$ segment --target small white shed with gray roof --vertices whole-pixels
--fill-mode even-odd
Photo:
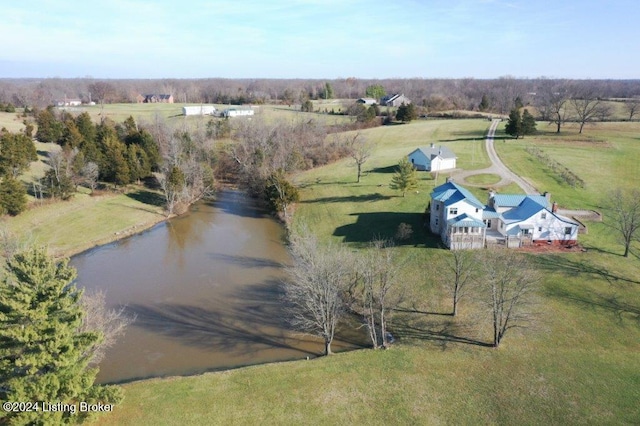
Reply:
[[[436,146],[432,143],[429,147],[422,147],[415,150],[408,155],[409,160],[417,170],[428,171],[438,171],[452,169],[456,168],[456,163],[457,157],[449,148],[442,146]]]

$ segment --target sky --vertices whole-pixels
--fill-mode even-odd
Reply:
[[[636,0],[299,0],[81,0],[22,0],[3,3],[0,28],[0,78],[90,77],[95,78],[282,78],[331,79],[352,77],[376,79],[393,78],[494,78],[509,76],[519,78],[640,79],[640,1]]]

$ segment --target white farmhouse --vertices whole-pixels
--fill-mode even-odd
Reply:
[[[557,203],[550,204],[550,195],[496,194],[491,191],[486,207],[467,190],[451,181],[434,188],[428,209],[430,230],[439,235],[446,246],[451,249],[475,249],[485,247],[487,243],[504,244],[508,247],[519,247],[535,244],[554,244],[567,246],[576,245],[578,237],[579,223],[557,213]]]
[[[452,169],[456,168],[456,163],[457,157],[449,148],[442,146],[436,147],[433,143],[428,147],[422,147],[415,150],[408,155],[409,160],[417,170],[426,171],[438,171]]]
[[[199,105],[197,106],[185,106],[182,108],[183,112],[183,115],[187,116],[200,115],[213,115],[217,109],[211,105]]]
[[[485,211],[484,219],[488,229],[487,238],[495,237],[504,239],[508,246],[520,246],[543,242],[550,244],[573,245],[577,243],[579,227],[579,223],[557,213],[557,203],[550,204],[550,194],[540,195],[498,194],[490,192],[488,202]]]
[[[429,213],[430,228],[432,232],[439,235],[446,246],[451,249],[478,249],[484,247],[486,226],[483,220],[483,211],[485,206],[466,189],[449,180],[448,182],[435,188],[431,194],[431,201],[428,209]]]

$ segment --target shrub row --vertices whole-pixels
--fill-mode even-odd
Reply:
[[[585,188],[585,182],[578,176],[565,166],[561,164],[542,151],[541,149],[534,147],[527,147],[526,151],[535,157],[554,172],[567,184],[574,188],[578,187],[581,188]]]

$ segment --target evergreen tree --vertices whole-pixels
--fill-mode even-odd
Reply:
[[[522,116],[522,135],[531,135],[536,133],[536,124],[535,119],[532,114],[530,114],[528,110],[524,109]]]
[[[37,113],[36,118],[37,126],[36,139],[41,142],[47,143],[50,142],[57,143],[61,137],[63,132],[63,124],[55,117],[52,106]]]
[[[9,175],[16,177],[27,169],[32,161],[37,161],[37,152],[33,141],[28,137],[22,134],[15,134],[5,131],[0,131],[0,176]]]
[[[286,219],[288,206],[299,201],[299,193],[296,187],[291,184],[286,178],[284,170],[280,169],[269,176],[266,183],[265,194],[272,210],[279,213],[284,213]]]
[[[71,177],[67,172],[67,166],[66,164],[59,169],[51,168],[47,170],[42,180],[44,190],[45,190],[50,198],[58,198],[64,200],[71,198],[75,191],[75,186]]]
[[[518,139],[523,134],[522,121],[522,117],[518,109],[514,108],[510,112],[508,121],[505,127],[505,132],[510,135]]]
[[[405,122],[409,122],[417,118],[417,112],[414,105],[412,103],[408,104],[402,103],[398,109],[396,115],[396,119]]]
[[[490,106],[490,104],[487,96],[485,95],[487,94],[483,94],[481,101],[478,107],[480,111],[484,112],[485,111],[489,110]]]
[[[407,158],[403,158],[398,164],[398,168],[393,177],[390,186],[391,189],[401,191],[404,198],[406,193],[406,192],[417,188],[418,181],[415,169],[412,163]]]
[[[5,277],[0,285],[0,401],[44,402],[76,405],[80,402],[110,404],[118,403],[122,398],[120,388],[94,385],[97,369],[88,367],[92,346],[103,337],[97,332],[78,332],[84,316],[80,303],[81,292],[73,283],[76,273],[66,260],[59,262],[48,256],[45,249],[40,247],[16,254],[7,263]],[[41,406],[38,411],[8,412],[0,409],[0,423],[45,425],[50,424],[79,423],[85,420],[90,413],[77,411],[74,415],[68,411],[43,411]]]
[[[26,190],[23,184],[12,176],[8,175],[3,178],[0,178],[0,214],[8,213],[13,216],[17,215],[26,209],[27,201],[26,194],[27,196]]]
[[[326,99],[333,99],[334,95],[334,92],[332,87],[330,83],[328,82],[326,82],[324,87],[324,91],[323,98]]]

